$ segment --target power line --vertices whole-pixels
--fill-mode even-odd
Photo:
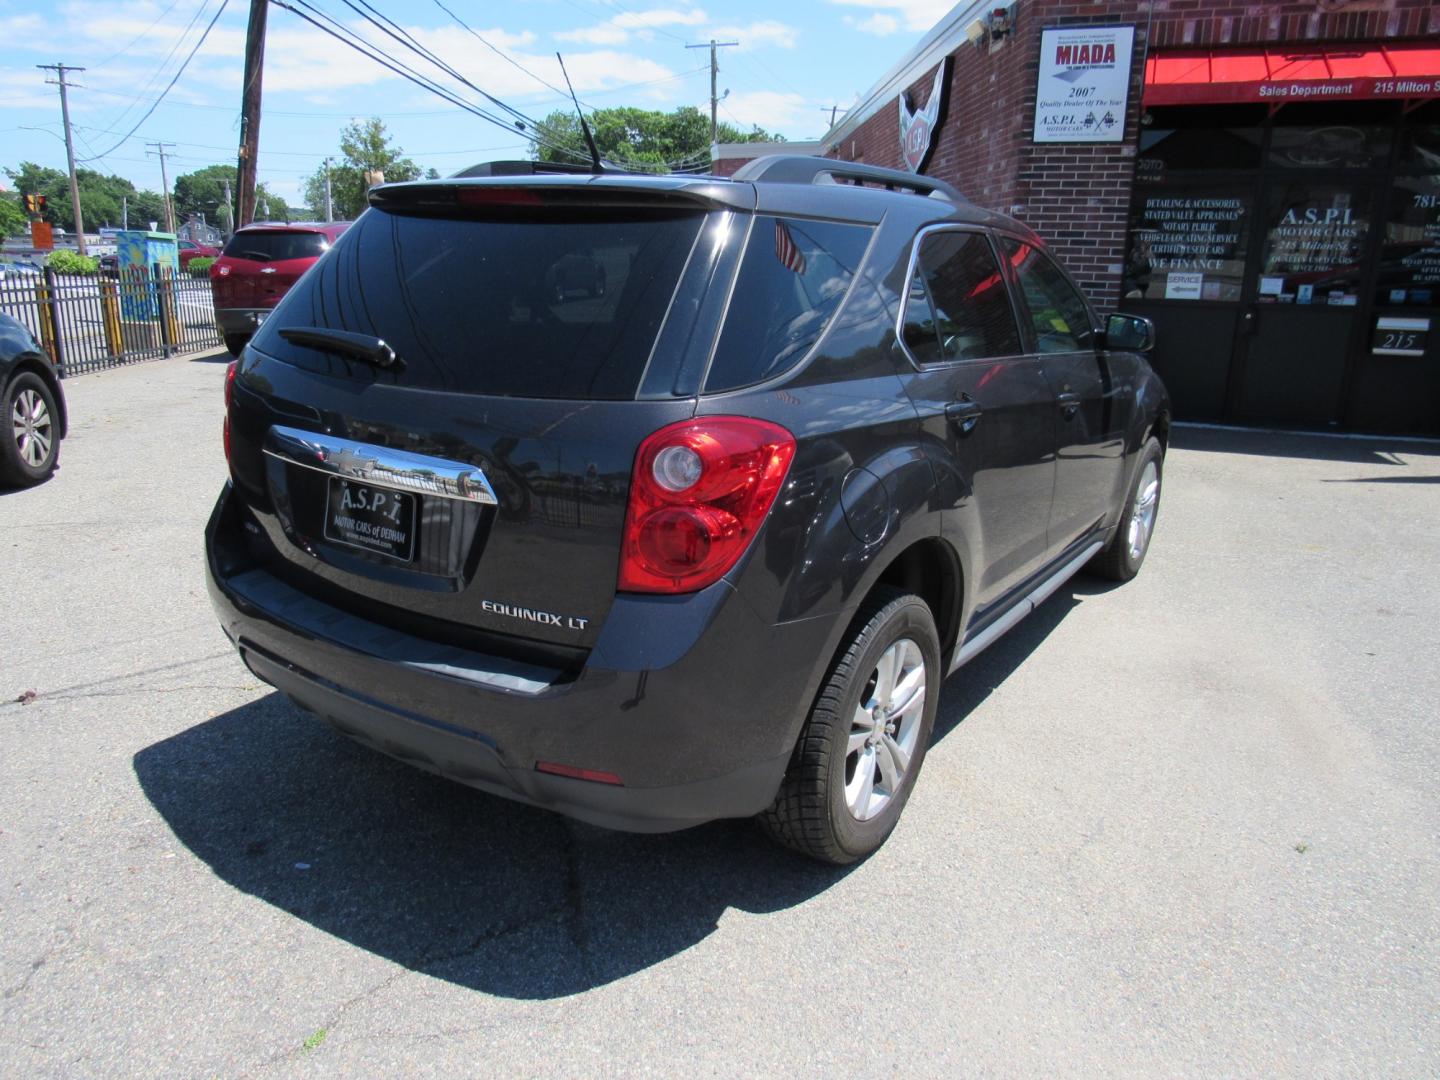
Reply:
[[[320,10],[306,0],[295,0],[296,3],[314,12],[320,19],[315,18],[284,0],[270,0],[276,5],[286,10],[347,45],[406,80],[416,84],[456,106],[506,130],[529,131],[528,137],[538,144],[580,160],[581,154],[545,133],[541,126],[527,120],[507,121],[466,100],[439,82],[412,69],[371,42],[338,23],[327,13]],[[335,27],[325,25],[321,18]]]
[[[148,97],[172,59],[178,52],[204,13],[209,0],[201,0],[195,11],[162,59],[156,65],[136,94],[116,96],[128,96],[129,102],[123,110],[115,117],[114,126],[119,127],[135,107]]]
[[[102,68],[121,55],[126,53],[137,43],[145,37],[168,16],[178,4],[180,0],[172,0],[168,5],[153,22],[120,49],[111,54],[103,60],[90,65],[94,68]],[[206,0],[202,0],[197,13],[204,8]]]
[[[170,81],[155,101],[125,137],[120,140],[108,150],[94,157],[85,159],[86,161],[97,160],[116,149],[148,119],[182,75],[228,5],[229,0],[222,0],[214,16]]]

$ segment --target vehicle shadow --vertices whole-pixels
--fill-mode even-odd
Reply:
[[[1101,594],[1118,587],[1118,583],[1080,575],[1070,581],[992,645],[950,676],[945,682],[936,717],[931,746],[937,744],[974,712],[986,699],[1016,671],[1080,603],[1080,597]]]
[[[812,862],[775,847],[748,822],[724,822],[666,835],[628,835],[585,826],[429,775],[352,743],[274,693],[145,748],[132,761],[141,788],[181,842],[222,880],[347,942],[408,968],[491,994],[530,1000],[581,993],[666,960],[706,939],[729,907],[756,914],[778,911],[808,900],[842,879],[848,871]]]
[[[274,693],[151,745],[134,756],[133,767],[143,791],[181,842],[225,882],[360,948],[413,970],[494,995],[542,1000],[576,994],[648,968],[693,947],[711,934],[728,908],[760,915],[807,902],[844,878],[851,869],[823,866],[775,846],[749,822],[718,822],[670,835],[631,835],[595,828],[454,784],[360,747]],[[1071,584],[946,683],[934,740],[951,732],[1014,671],[1078,603],[1078,596],[1107,587],[1081,579]]]

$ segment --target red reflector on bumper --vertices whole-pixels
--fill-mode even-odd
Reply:
[[[613,773],[603,771],[587,769],[555,763],[541,761],[536,763],[536,771],[576,779],[619,786],[623,786],[623,782],[619,776]]]

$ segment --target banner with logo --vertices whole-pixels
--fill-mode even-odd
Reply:
[[[1122,142],[1130,82],[1134,26],[1048,28],[1042,32],[1033,139],[1035,143]]]

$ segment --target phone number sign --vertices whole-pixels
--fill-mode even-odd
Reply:
[[[1134,26],[1048,28],[1042,32],[1033,138],[1035,143],[1099,143],[1123,141],[1130,84]]]

